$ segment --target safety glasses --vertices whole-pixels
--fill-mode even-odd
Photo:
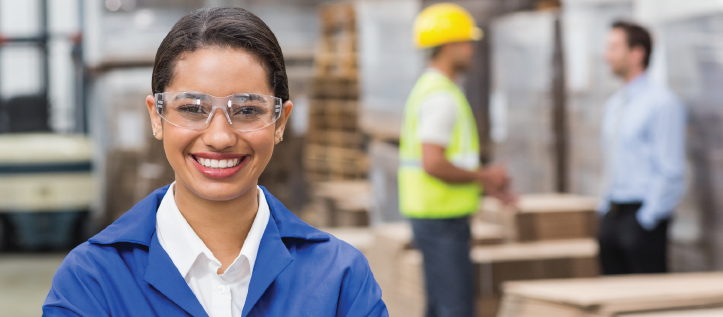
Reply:
[[[224,97],[216,97],[205,93],[195,92],[164,92],[155,94],[156,111],[166,121],[176,126],[194,130],[202,130],[208,127],[217,109],[221,109],[229,124],[238,131],[247,132],[262,129],[274,123],[281,115],[283,108],[282,100],[278,97],[249,93],[243,93],[235,94]]]

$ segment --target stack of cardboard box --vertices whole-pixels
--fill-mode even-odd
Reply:
[[[472,218],[471,225],[473,238],[471,256],[474,265],[476,306],[479,316],[495,316],[502,293],[501,285],[508,281],[536,279],[593,277],[598,275],[597,244],[592,238],[594,233],[594,199],[579,196],[550,194],[523,196],[517,208],[502,207],[493,199],[486,199],[482,212]],[[391,315],[410,316],[423,316],[425,306],[424,283],[422,271],[422,254],[414,249],[411,229],[406,222],[379,226],[373,229],[373,240],[367,254],[373,272],[383,291],[383,295]]]
[[[706,307],[723,306],[723,273],[719,272],[691,273],[604,277],[585,279],[512,282],[504,285],[504,298],[498,317],[598,317],[629,316],[625,313],[657,312],[646,316],[661,316],[659,312]],[[683,314],[672,314],[676,316],[688,316]]]
[[[374,239],[367,255],[371,267],[375,277],[383,291],[383,297],[392,316],[422,316],[425,308],[424,281],[422,271],[422,254],[414,249],[412,229],[407,223],[401,222],[381,225],[373,229]],[[484,223],[473,221],[472,226],[472,244],[478,246],[499,244],[503,242],[503,232],[499,225]]]
[[[599,274],[597,255],[598,247],[595,241],[591,239],[575,239],[571,240],[544,241],[520,243],[513,242],[495,246],[477,247],[473,248],[471,255],[474,265],[478,283],[477,288],[479,316],[495,316],[502,293],[502,286],[504,282],[522,280],[534,280],[556,278],[568,278],[593,277]]]

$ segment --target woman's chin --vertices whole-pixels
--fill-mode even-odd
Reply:
[[[208,183],[205,187],[200,183],[196,182],[191,190],[194,194],[203,199],[211,201],[220,202],[233,200],[241,196],[251,190],[255,190],[256,188],[255,184],[241,185],[243,184],[232,184],[224,183],[206,182]]]

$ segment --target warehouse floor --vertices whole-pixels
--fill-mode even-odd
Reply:
[[[50,287],[53,276],[66,254],[62,253],[43,253],[39,254],[0,254],[0,308],[0,317],[15,317],[38,316],[42,314],[41,307]]]

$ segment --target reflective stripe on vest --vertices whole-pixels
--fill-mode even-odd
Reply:
[[[422,165],[422,151],[417,129],[420,106],[426,98],[439,93],[449,94],[455,101],[457,115],[451,141],[445,150],[445,156],[454,166],[468,170],[475,170],[479,168],[479,142],[476,125],[472,111],[464,95],[457,85],[440,73],[433,71],[428,71],[421,76],[412,91],[405,107],[405,113],[400,142],[400,163],[399,176],[400,210],[405,216],[413,218],[450,218],[468,215],[476,211],[479,201],[480,189],[477,183],[463,184],[448,184],[426,173]]]

